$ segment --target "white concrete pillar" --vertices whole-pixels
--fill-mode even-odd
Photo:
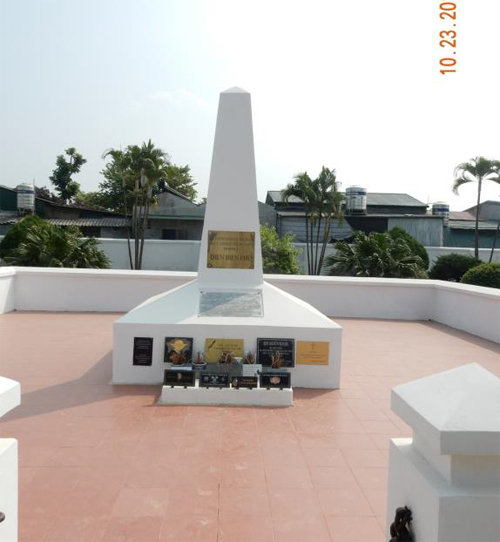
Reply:
[[[17,440],[12,438],[2,438],[0,441],[0,512],[4,514],[5,518],[0,524],[0,541],[5,542],[17,542],[18,538],[18,455]],[[20,404],[20,387],[19,383],[6,378],[0,377],[0,417],[8,412]]]
[[[396,508],[406,506],[412,510],[415,542],[492,542],[500,539],[500,380],[477,364],[471,364],[395,387],[391,396],[391,407],[413,430],[413,438],[392,439],[390,451],[387,522],[387,534],[394,517]]]

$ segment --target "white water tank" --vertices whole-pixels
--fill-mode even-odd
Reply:
[[[21,183],[16,187],[17,197],[17,206],[18,210],[21,214],[32,213],[34,212],[35,204],[35,193],[34,186],[30,184],[26,183]]]
[[[442,216],[443,218],[443,224],[445,227],[448,226],[449,222],[449,216],[450,208],[449,204],[448,204],[444,202],[437,202],[432,204],[432,215],[437,216]]]
[[[359,186],[351,186],[346,188],[346,208],[348,214],[366,214],[367,204],[367,189],[363,187]]]

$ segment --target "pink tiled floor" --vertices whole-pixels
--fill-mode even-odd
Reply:
[[[0,421],[0,435],[20,439],[20,541],[116,541],[323,542],[382,542],[384,535],[388,439],[409,434],[407,426],[389,410],[389,389],[397,384],[474,361],[498,375],[500,371],[498,348],[492,343],[433,323],[336,319],[344,328],[341,390],[294,390],[294,407],[286,409],[154,406],[159,386],[110,386],[113,314],[11,313],[0,317],[0,374],[22,382],[23,405]]]

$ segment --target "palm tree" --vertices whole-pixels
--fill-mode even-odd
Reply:
[[[453,191],[456,195],[460,186],[472,182],[476,182],[478,187],[477,192],[477,200],[475,220],[474,256],[479,259],[479,220],[480,204],[482,184],[485,181],[492,181],[500,184],[500,161],[496,160],[491,160],[481,156],[460,164],[456,167],[454,172],[455,178],[453,184]]]
[[[304,205],[306,232],[306,245],[308,268],[308,274],[314,274],[319,275],[323,266],[326,247],[330,239],[332,220],[336,218],[340,223],[343,219],[342,210],[342,204],[344,197],[338,190],[340,185],[336,180],[336,171],[323,167],[317,179],[312,180],[306,171],[294,177],[295,182],[287,186],[283,193],[283,200],[288,203],[293,195],[303,201]]]
[[[133,260],[129,242],[129,257],[131,268],[141,269],[143,256],[145,234],[147,227],[150,207],[155,201],[155,196],[166,188],[170,161],[168,154],[158,148],[150,140],[140,145],[130,145],[123,151],[115,149],[109,149],[103,154],[103,158],[111,157],[112,161],[107,167],[107,173],[115,179],[121,181],[124,214],[131,210],[132,216],[132,229],[135,241]]]
[[[40,219],[36,221],[31,221],[26,228],[22,229],[18,238],[18,244],[10,249],[4,259],[7,264],[17,266],[88,268],[96,268],[103,269],[111,267],[109,257],[98,247],[98,241],[94,238],[84,239],[78,229],[73,227],[64,228],[52,225]]]
[[[340,241],[335,246],[336,252],[326,258],[326,266],[330,275],[369,277],[404,278],[425,278],[426,274],[422,267],[422,261],[420,257],[414,254],[406,241],[400,238],[394,240],[388,233],[372,233],[368,235],[359,231],[355,233],[353,244]]]

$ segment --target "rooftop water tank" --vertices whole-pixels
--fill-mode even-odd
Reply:
[[[348,214],[366,214],[367,206],[367,189],[363,187],[359,186],[351,186],[346,188],[346,208]]]
[[[35,193],[34,186],[30,184],[26,183],[21,183],[16,187],[17,197],[17,206],[18,210],[21,214],[32,213],[34,212],[35,204]]]
[[[443,218],[443,224],[446,228],[447,227],[449,223],[449,216],[450,208],[449,204],[448,204],[444,202],[437,202],[432,204],[432,215],[437,216],[442,216]]]

